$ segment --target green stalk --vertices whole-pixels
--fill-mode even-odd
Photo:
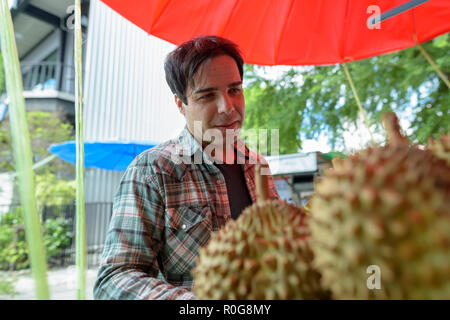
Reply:
[[[355,87],[351,76],[347,66],[345,62],[342,65],[344,69],[346,77],[349,82],[354,96],[362,116],[363,116],[364,122],[370,135],[371,140],[373,145],[374,143],[375,145],[375,141],[373,137],[372,133],[370,129],[370,125],[367,118],[367,114],[365,110],[363,108],[357,92]]]
[[[75,19],[74,42],[75,53],[74,57],[75,69],[75,115],[76,145],[76,181],[77,185],[76,190],[76,255],[77,277],[77,300],[85,300],[86,276],[87,261],[86,246],[85,221],[84,181],[84,150],[83,127],[83,111],[82,88],[82,43],[81,20],[81,7],[80,0],[75,0]]]
[[[32,167],[32,155],[30,141],[30,136],[27,123],[25,103],[23,95],[23,86],[12,20],[7,0],[0,0],[0,42],[2,50],[3,60],[5,71],[7,92],[10,100],[9,106],[11,134],[16,172],[19,184],[19,190],[21,202],[24,209],[25,221],[25,230],[32,273],[35,281],[35,288],[37,299],[45,300],[49,300],[49,290],[47,280],[47,269],[46,254],[43,239],[35,194],[35,186],[34,173]]]

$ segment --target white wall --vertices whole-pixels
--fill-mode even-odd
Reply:
[[[184,117],[179,113],[165,79],[163,64],[165,57],[175,46],[148,34],[131,23],[115,12],[99,0],[92,0],[90,8],[84,83],[84,140],[135,140],[161,142],[176,136],[184,126]],[[88,169],[86,173],[86,202],[110,202],[123,173],[119,173],[94,169]]]
[[[14,190],[13,180],[14,180],[11,174],[7,173],[1,173],[0,176],[0,215],[9,211],[9,206],[12,202],[13,198],[13,188]]]

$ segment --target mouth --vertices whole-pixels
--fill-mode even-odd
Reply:
[[[232,129],[236,129],[238,127],[239,123],[239,121],[235,121],[227,124],[222,124],[214,127],[220,130]]]

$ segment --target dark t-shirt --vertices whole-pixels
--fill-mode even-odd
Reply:
[[[248,206],[252,204],[252,201],[248,190],[245,181],[243,169],[241,164],[215,164],[219,169],[222,173],[225,179],[226,184],[232,219],[237,219],[243,210]]]

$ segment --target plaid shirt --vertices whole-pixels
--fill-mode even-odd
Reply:
[[[140,154],[130,165],[122,178],[114,199],[113,212],[98,274],[94,289],[94,298],[99,299],[196,299],[192,292],[193,280],[190,271],[194,267],[199,248],[207,243],[212,232],[224,226],[231,218],[231,214],[224,176],[185,127],[177,139],[170,140]],[[243,164],[245,178],[252,201],[256,201],[254,174],[254,165],[261,157],[248,149],[239,138],[237,149],[238,158],[244,156],[247,161]],[[271,198],[279,198],[271,176],[269,182]],[[203,163],[198,164],[199,158]]]

